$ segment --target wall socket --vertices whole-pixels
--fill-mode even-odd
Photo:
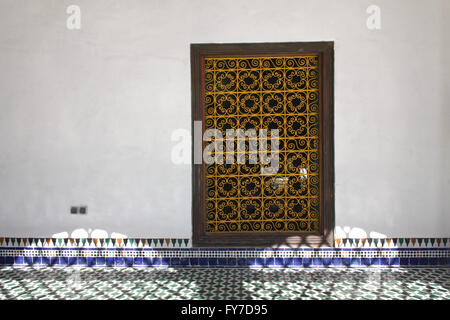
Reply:
[[[73,214],[87,214],[88,210],[88,207],[86,206],[71,206],[70,209],[70,213]]]

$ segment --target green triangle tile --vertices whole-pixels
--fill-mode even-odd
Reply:
[[[430,238],[424,238],[424,240],[425,246],[429,246],[428,245]]]
[[[377,238],[372,239],[374,240],[375,246],[378,246],[379,239]]]
[[[181,247],[183,239],[182,241],[182,239],[178,239],[178,246]]]
[[[130,246],[131,245],[133,245],[134,241],[135,243],[134,239],[129,239]]]

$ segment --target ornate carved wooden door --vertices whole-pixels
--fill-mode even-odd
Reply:
[[[307,244],[313,246],[333,242],[334,209],[333,166],[333,42],[328,42],[309,43],[219,44],[196,44],[191,46],[192,90],[193,122],[201,121],[203,138],[202,149],[209,150],[210,162],[205,158],[201,164],[193,164],[193,243],[197,246],[261,246],[286,244],[291,245]],[[274,162],[267,162],[269,155]]]

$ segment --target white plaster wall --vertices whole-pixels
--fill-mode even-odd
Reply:
[[[240,0],[155,1],[147,0],[109,1],[103,0],[0,0],[0,236],[46,236],[79,228],[97,228],[134,237],[191,237],[191,173],[189,165],[171,164],[171,132],[178,128],[190,129],[190,81],[189,44],[205,42],[236,42],[335,41],[335,114],[336,224],[380,232],[389,236],[450,236],[450,205],[449,54],[449,0],[422,0],[272,1]],[[82,14],[81,30],[66,29],[66,7],[71,4],[79,4]],[[371,3],[381,7],[381,30],[368,30],[366,9]],[[87,216],[69,215],[69,206],[82,204],[90,206]]]
[[[442,149],[442,166],[440,178],[441,182],[441,196],[443,200],[443,209],[441,213],[442,224],[445,229],[445,234],[449,234],[450,224],[450,44],[450,1],[441,1],[441,39],[440,43],[441,57],[441,124],[441,135],[444,142]]]

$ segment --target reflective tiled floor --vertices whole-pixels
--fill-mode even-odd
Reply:
[[[0,267],[0,299],[450,299],[450,269],[440,268],[400,269],[222,269],[204,269],[194,268],[164,269],[148,268],[144,269],[124,268],[119,269],[107,268],[27,268]]]

